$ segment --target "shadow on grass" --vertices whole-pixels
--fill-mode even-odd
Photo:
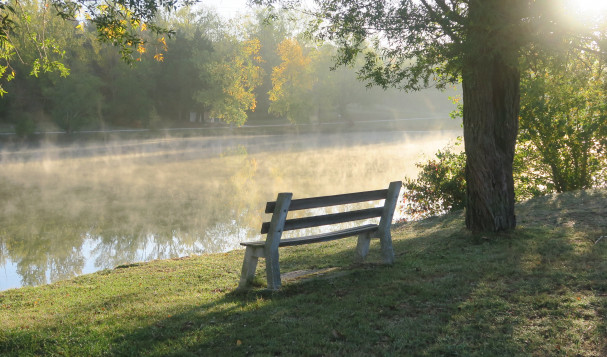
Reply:
[[[273,293],[258,289],[243,293],[229,293],[209,304],[202,305],[126,335],[119,341],[113,341],[112,354],[187,355],[451,355],[599,355],[605,352],[605,301],[596,297],[605,290],[605,282],[597,277],[602,273],[579,264],[585,262],[590,266],[602,264],[596,259],[605,258],[605,252],[581,251],[566,234],[540,229],[521,229],[509,234],[473,236],[457,225],[461,217],[455,217],[439,219],[434,223],[441,229],[414,230],[416,237],[394,241],[394,245],[398,258],[394,266],[380,266],[377,254],[364,264],[350,264],[353,244],[337,253],[327,254],[310,248],[284,254],[280,259],[283,270],[341,265],[337,272],[309,280],[302,280],[286,284],[281,291]]]
[[[589,345],[588,341],[595,341],[595,355],[607,356],[607,241],[607,190],[603,188],[568,192],[537,198],[521,204],[517,207],[522,226],[542,227],[550,230],[548,236],[538,242],[544,243],[537,248],[542,257],[542,262],[534,271],[538,276],[547,275],[551,281],[548,302],[554,303],[554,295],[568,296],[569,300],[561,299],[555,310],[572,317],[568,321],[569,335],[571,330],[583,330],[578,334],[579,340],[578,344]]]
[[[483,341],[493,341],[492,351],[523,351],[522,347],[512,338],[512,321],[507,321],[493,331],[479,331],[480,325],[472,321],[466,322],[461,318],[470,307],[479,286],[499,274],[490,265],[504,257],[494,256],[502,250],[490,249],[501,243],[490,242],[470,245],[469,237],[436,237],[427,234],[414,238],[394,242],[396,252],[410,252],[400,256],[393,268],[373,264],[352,265],[348,262],[353,252],[347,249],[331,254],[323,254],[309,249],[298,249],[296,254],[284,253],[280,260],[284,272],[291,267],[323,267],[328,264],[341,265],[340,273],[323,277],[286,284],[281,291],[273,293],[258,289],[243,293],[230,293],[208,304],[201,305],[138,330],[123,333],[124,337],[111,343],[111,354],[180,355],[241,355],[252,354],[275,355],[304,355],[451,354],[474,350],[478,345],[479,334],[483,334]],[[501,263],[499,272],[518,266],[518,262]],[[492,302],[484,308],[489,311],[500,308]],[[461,327],[465,327],[464,332],[456,331]]]
[[[393,266],[381,266],[377,242],[373,243],[367,264],[352,264],[356,239],[345,239],[336,242],[281,249],[281,268],[283,272],[301,269],[338,268],[320,277],[287,282],[280,292],[266,292],[263,283],[258,288],[243,293],[221,292],[210,302],[185,308],[170,316],[144,319],[142,325],[117,324],[114,333],[90,337],[98,344],[106,338],[107,349],[89,354],[130,355],[196,355],[219,356],[250,355],[371,355],[469,356],[564,355],[595,356],[607,355],[606,295],[607,291],[607,242],[594,243],[593,238],[603,226],[589,224],[582,230],[573,229],[583,218],[587,223],[590,211],[571,216],[561,225],[545,226],[539,218],[508,234],[473,235],[464,230],[461,213],[396,227],[393,234],[396,261]],[[534,215],[539,207],[522,207],[518,215]],[[258,269],[258,281],[264,281],[263,262]],[[85,314],[100,306],[81,306]],[[131,302],[137,303],[137,296],[124,296]],[[233,287],[238,283],[238,276],[234,274]]]

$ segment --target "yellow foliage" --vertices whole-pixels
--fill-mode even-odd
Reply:
[[[161,45],[162,43],[162,49],[163,47],[164,51],[167,51],[168,48],[165,37],[164,36],[160,38],[159,37],[158,41]]]
[[[235,40],[227,47],[220,49],[221,59],[210,66],[211,71],[216,81],[221,85],[223,94],[224,94],[220,99],[216,99],[209,103],[211,108],[211,114],[228,122],[243,125],[247,118],[246,111],[254,111],[256,108],[256,101],[254,90],[261,82],[261,68],[257,65],[262,61],[258,53],[261,47],[260,42],[256,37],[248,40],[242,41]]]
[[[258,53],[261,47],[259,39],[255,38],[252,39],[248,40],[244,43],[244,45],[243,52],[248,56],[250,56]],[[256,58],[258,57],[253,57]]]
[[[304,55],[302,48],[296,40],[292,39],[286,39],[277,46],[277,52],[283,62],[278,66],[273,68],[272,77],[273,89],[269,92],[271,101],[277,102],[286,95],[284,86],[288,84],[290,88],[297,88],[301,90],[311,89],[312,85],[311,77],[306,74],[310,71],[311,58]]]

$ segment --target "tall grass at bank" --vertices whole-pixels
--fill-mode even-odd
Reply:
[[[258,269],[260,286],[246,293],[235,293],[243,255],[242,251],[122,266],[50,285],[0,292],[0,355],[15,356],[40,355],[159,355],[233,356],[238,355],[309,355],[534,356],[607,356],[607,190],[594,190],[544,197],[517,205],[518,229],[508,234],[472,235],[463,228],[463,216],[459,213],[394,227],[393,234],[396,262],[392,267],[381,265],[377,246],[372,246],[370,259],[365,264],[352,264],[355,238],[280,250],[282,271],[319,270],[326,273],[288,281],[280,292],[264,292],[264,261]]]

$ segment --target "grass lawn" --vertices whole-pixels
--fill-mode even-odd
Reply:
[[[281,249],[281,271],[320,270],[324,273],[286,281],[281,292],[264,292],[265,281],[263,259],[258,269],[259,287],[246,293],[235,293],[243,257],[242,251],[123,266],[46,286],[0,291],[0,356],[52,355],[87,356],[109,355],[208,356],[269,355],[426,356],[607,356],[607,190],[594,190],[545,197],[519,204],[517,208],[519,227],[509,234],[473,235],[464,229],[462,213],[458,213],[394,227],[393,234],[396,262],[393,266],[381,266],[378,246],[372,246],[368,262],[353,265],[355,238],[320,244]]]

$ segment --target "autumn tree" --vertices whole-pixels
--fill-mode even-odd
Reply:
[[[201,79],[212,83],[209,88],[198,91],[195,95],[196,100],[205,106],[212,117],[221,119],[228,123],[240,126],[247,121],[247,111],[254,111],[256,107],[255,88],[261,83],[261,69],[258,64],[263,60],[258,56],[260,45],[258,39],[253,38],[242,41],[226,33],[226,37],[215,45],[215,56],[212,62],[199,64]]]
[[[279,66],[282,60],[276,50],[279,44],[286,38],[290,37],[289,30],[289,20],[286,14],[280,14],[272,21],[265,21],[266,17],[271,13],[267,10],[261,9],[255,12],[254,18],[250,21],[245,22],[246,32],[253,38],[257,38],[260,43],[259,55],[263,60],[259,65],[262,75],[260,84],[255,90],[255,95],[257,103],[255,112],[249,114],[249,120],[259,119],[264,120],[270,116],[269,111],[270,104],[269,93],[272,89],[272,76],[273,68]]]
[[[311,68],[312,59],[310,54],[304,52],[304,49],[296,39],[287,38],[278,45],[277,51],[282,61],[279,66],[273,68],[272,75],[272,89],[269,93],[271,103],[269,108],[269,112],[280,116],[284,116],[292,123],[300,122],[309,119],[316,107],[312,101],[310,94],[314,85],[315,77]]]
[[[297,38],[286,38],[277,47],[276,52],[280,55],[281,63],[272,69],[272,88],[269,92],[270,98],[270,113],[287,118],[291,123],[310,122],[346,119],[348,103],[364,103],[370,96],[361,82],[356,79],[355,67],[340,67],[332,70],[333,60],[337,50],[333,45],[326,43],[320,45],[307,43]]]

